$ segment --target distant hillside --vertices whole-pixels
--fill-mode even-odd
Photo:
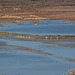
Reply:
[[[32,7],[30,6],[34,7],[47,6],[75,6],[75,0],[0,0],[0,6],[8,6],[6,7],[17,6],[15,7],[19,6],[17,7],[23,6]]]

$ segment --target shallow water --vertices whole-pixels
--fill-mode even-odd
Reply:
[[[0,74],[13,75],[44,75],[63,75],[63,71],[65,73],[69,70],[67,69],[75,68],[75,61],[71,61],[69,60],[70,58],[75,59],[75,39],[35,39],[31,38],[28,40],[24,39],[20,39],[23,37],[18,38],[14,36],[6,36],[0,35]],[[57,34],[65,35],[66,34],[71,35],[75,35],[75,29],[74,31],[75,24],[74,26],[74,21],[58,20],[47,20],[45,21],[37,21],[38,26],[35,26],[35,21],[20,21],[20,23],[10,23],[12,22],[0,23],[4,26],[2,27],[0,27],[0,31],[6,31],[10,33],[10,32],[19,33],[26,33],[38,35]],[[59,24],[52,24],[54,23],[61,23]],[[51,53],[52,55],[48,54]],[[67,58],[68,56],[68,60]]]
[[[70,35],[68,34],[73,35],[75,35],[75,25],[73,21],[69,21],[57,20],[53,20],[55,21],[51,20],[50,21],[48,20],[44,21],[21,21],[18,23],[2,23],[4,27],[2,27],[1,26],[0,31],[12,32],[21,33],[25,33],[39,35],[58,35],[56,34],[65,35]],[[38,24],[38,26],[35,26],[35,24]],[[36,22],[38,23],[35,23]],[[55,23],[57,24],[54,24]]]

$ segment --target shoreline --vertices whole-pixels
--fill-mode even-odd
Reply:
[[[4,8],[6,7],[2,8],[1,6],[0,11],[0,20],[55,20],[64,19],[71,20],[75,20],[75,8],[74,10],[75,6],[55,6],[57,7],[53,6],[49,6],[47,7],[39,7],[41,8],[37,7],[27,7],[19,8],[21,7],[9,8],[10,7],[6,8],[8,7]]]
[[[75,35],[38,35],[26,34],[14,33],[10,33],[2,31],[1,33],[0,31],[0,35],[8,36],[6,35],[12,36],[21,37],[23,39],[29,40],[31,38],[41,39],[39,38],[44,39],[75,39]],[[27,39],[28,37],[29,39]]]

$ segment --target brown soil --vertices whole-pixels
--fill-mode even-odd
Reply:
[[[38,38],[51,39],[75,39],[75,36],[69,35],[62,35],[64,36],[60,35],[36,35],[26,34],[14,33],[2,32],[0,32],[0,35],[3,35],[8,36],[6,35],[19,36],[32,38]],[[22,39],[24,39],[23,37]]]
[[[62,41],[59,39],[54,40],[49,42],[47,41],[42,41],[43,43],[52,44],[65,47],[75,48],[75,45],[62,45],[58,43],[53,42],[56,41]]]
[[[33,51],[45,54],[49,55],[53,55],[53,54],[46,52],[38,50],[25,47],[15,45],[11,45],[13,46],[19,48],[17,49],[28,50]]]
[[[5,7],[7,8],[3,7],[1,7],[0,10],[0,19],[3,19],[8,20],[6,19],[11,20],[9,19],[14,20],[48,20],[61,19],[75,20],[75,6],[48,6],[44,7],[31,7],[33,8],[29,7],[25,7],[19,8],[21,7],[9,8]]]
[[[15,7],[13,6],[18,7],[26,7],[24,6],[29,7],[39,7],[52,6],[75,6],[75,0],[0,0],[1,7],[2,6],[7,7],[5,6],[10,7]]]
[[[62,56],[61,58],[68,61],[72,61],[75,62],[75,59],[68,57],[66,57]]]

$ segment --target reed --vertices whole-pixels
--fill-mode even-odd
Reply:
[[[63,72],[63,75],[75,75],[75,69],[73,69],[75,68],[71,69],[65,74]]]

